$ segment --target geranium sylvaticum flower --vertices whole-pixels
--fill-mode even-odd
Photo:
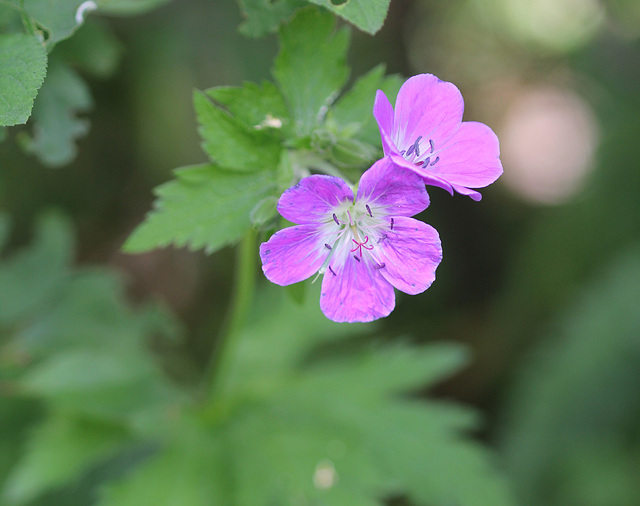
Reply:
[[[426,184],[441,187],[453,194],[454,190],[475,200],[481,200],[481,194],[471,188],[482,188],[494,182],[502,173],[502,166],[499,157],[499,143],[496,135],[487,125],[477,122],[462,122],[464,106],[462,95],[455,85],[445,82],[430,74],[422,74],[409,78],[400,88],[394,109],[384,93],[378,89],[374,106],[374,115],[378,123],[385,155],[390,156],[396,166],[413,171],[421,176]]]
[[[416,174],[396,170],[387,156],[377,162],[361,176],[355,199],[351,187],[340,178],[327,175],[314,175],[304,178],[295,186],[285,191],[278,201],[278,210],[283,217],[297,225],[280,230],[259,247],[263,270],[269,280],[279,285],[287,285],[307,279],[317,273],[322,276],[320,304],[322,311],[329,319],[340,322],[360,322],[371,321],[388,315],[395,307],[394,287],[408,294],[418,294],[427,289],[435,279],[435,271],[443,256],[439,237],[435,228],[410,217],[426,209],[430,201],[422,180]]]

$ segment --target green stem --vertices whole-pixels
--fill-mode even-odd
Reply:
[[[257,247],[257,233],[252,227],[245,235],[238,246],[231,300],[227,316],[212,355],[207,378],[210,382],[210,395],[214,396],[221,392],[238,341],[238,337],[243,326],[252,303],[256,285]]]
[[[35,31],[31,19],[27,15],[26,11],[24,8],[24,0],[20,0],[19,4],[19,8],[21,16],[21,20],[26,32],[30,35],[34,35]]]

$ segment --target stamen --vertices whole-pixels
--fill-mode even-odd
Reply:
[[[417,145],[413,144],[408,149],[405,155],[403,156],[408,157],[414,152],[416,146]]]
[[[365,206],[368,213],[370,217],[373,217],[372,214],[371,210],[368,204],[365,205]]]
[[[391,218],[390,222],[391,228],[391,230],[393,230],[394,224],[394,218]]]
[[[439,156],[436,156],[435,160],[432,162],[431,162],[430,166],[434,166],[439,160]]]
[[[430,157],[427,157],[424,161],[424,167],[427,167],[429,165],[430,161]]]
[[[419,136],[416,140],[414,144],[415,147],[416,157],[419,157],[420,155],[419,142],[421,140],[422,136]]]
[[[341,223],[338,219],[335,213],[333,213],[333,218],[337,225],[341,225]]]
[[[385,267],[387,265],[383,262],[379,264],[375,264],[374,267],[374,269],[381,269]]]
[[[406,150],[403,150],[399,153],[403,156],[404,156],[406,152]]]
[[[358,259],[358,256],[354,255],[355,261],[356,259],[359,263],[361,261],[359,257]]]
[[[349,218],[349,225],[352,226],[353,226],[353,221],[350,213],[347,209],[347,214]]]
[[[333,270],[331,267],[332,266],[328,266],[329,271],[335,276],[337,276],[337,275]]]
[[[329,244],[325,243],[324,245],[327,249],[331,250],[332,248]]]
[[[387,236],[388,235],[384,234],[379,238],[381,239],[378,239],[377,244],[379,244],[379,243],[387,238]]]
[[[431,138],[429,141],[430,147],[430,153],[433,153],[434,151],[434,142]]]
[[[425,161],[418,161],[420,162],[416,162],[415,165],[418,166],[422,166],[424,162]]]

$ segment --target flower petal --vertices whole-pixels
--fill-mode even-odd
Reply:
[[[340,178],[327,175],[313,175],[303,179],[296,185],[286,190],[279,199],[277,209],[284,218],[294,223],[303,224],[317,223],[326,217],[336,205],[345,200],[352,201],[354,197],[351,188]]]
[[[386,155],[392,153],[399,153],[395,145],[392,140],[394,128],[394,110],[385,93],[381,90],[377,90],[374,105],[373,113],[379,127],[384,153]]]
[[[432,74],[422,74],[410,78],[403,84],[398,94],[395,106],[393,139],[398,151],[407,150],[420,135],[427,144],[429,139],[435,140],[436,145],[449,139],[459,127],[462,121],[464,103],[461,93],[453,83],[442,81]]]
[[[448,182],[458,191],[458,187],[469,188],[483,188],[494,182],[503,172],[502,165],[499,158],[500,152],[498,139],[494,132],[486,125],[478,122],[464,122],[454,136],[437,151],[439,158],[438,163],[423,170],[425,180],[431,174]]]
[[[334,266],[324,274],[320,300],[320,306],[323,313],[330,319],[337,322],[369,322],[389,315],[395,306],[395,296],[393,288],[370,263],[363,260],[359,261],[348,255],[342,267]]]
[[[368,204],[372,208],[387,215],[398,216],[412,216],[426,209],[429,204],[429,197],[422,178],[410,171],[398,170],[389,156],[378,161],[362,175],[357,192],[357,200]]]
[[[442,259],[442,251],[438,232],[431,226],[412,218],[398,217],[394,219],[394,229],[386,232],[386,238],[379,243],[380,259],[384,264],[383,268],[378,269],[381,275],[396,288],[406,293],[413,295],[423,292],[430,286],[435,279],[435,272],[437,267]]]
[[[304,280],[311,276],[319,270],[328,255],[329,251],[322,242],[322,237],[318,226],[305,224],[289,227],[276,232],[269,240],[260,246],[260,254],[264,274],[273,283],[284,286]]]

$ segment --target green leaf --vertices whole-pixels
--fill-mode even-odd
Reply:
[[[254,172],[266,169],[276,169],[280,159],[281,145],[278,136],[273,136],[269,129],[258,129],[254,127],[249,128],[240,121],[218,107],[201,92],[195,92],[194,97],[194,103],[197,116],[200,126],[199,131],[203,141],[203,148],[213,161],[226,169],[247,172]]]
[[[383,24],[389,8],[390,0],[347,0],[337,5],[331,0],[308,0],[312,3],[323,6],[364,31],[372,35],[379,31]]]
[[[129,439],[126,431],[121,426],[87,419],[78,419],[58,414],[54,414],[38,427],[33,433],[29,441],[27,452],[15,467],[7,482],[3,494],[6,500],[12,503],[26,503],[48,489],[65,483],[77,477],[87,468],[112,456],[126,444]]]
[[[155,208],[127,241],[122,249],[127,252],[134,253],[174,244],[179,247],[187,245],[194,249],[205,248],[207,252],[212,252],[239,239],[250,226],[250,213],[257,203],[273,192],[275,187],[274,176],[267,171],[244,174],[226,171],[211,164],[205,164],[176,170],[177,178],[157,188]]]
[[[373,115],[373,107],[375,99],[376,91],[380,89],[386,93],[391,100],[396,96],[403,81],[397,76],[384,76],[385,69],[384,65],[379,65],[358,79],[350,90],[343,95],[329,111],[327,118],[327,122],[335,125],[338,130],[346,132],[351,136],[375,146],[380,146],[380,135],[378,126]]]
[[[0,325],[10,325],[34,311],[40,310],[53,297],[68,274],[68,268],[71,258],[73,242],[69,223],[58,216],[53,214],[42,217],[37,226],[35,237],[31,247],[0,263]]]
[[[280,32],[281,49],[276,60],[273,74],[290,109],[294,122],[294,127],[299,136],[308,135],[323,120],[329,106],[345,83],[349,72],[345,62],[349,39],[349,31],[345,29],[335,31],[335,18],[329,14],[310,7],[299,12],[290,23],[282,28]]]
[[[243,123],[245,127],[257,129],[279,129],[286,125],[289,121],[288,109],[280,92],[274,84],[268,81],[264,81],[261,85],[249,82],[244,83],[242,87],[218,87],[209,89],[204,92],[229,111],[235,118]]]
[[[26,152],[36,155],[43,164],[52,167],[58,167],[68,164],[75,158],[77,151],[74,141],[88,132],[90,123],[86,120],[80,119],[74,115],[89,110],[92,106],[92,99],[87,86],[81,78],[69,67],[65,64],[56,62],[50,65],[48,76],[34,105],[32,120],[34,124],[32,137],[21,137],[21,143]]]
[[[240,26],[239,30],[245,35],[253,37],[260,37],[272,32],[276,31],[280,24],[291,16],[296,9],[304,5],[306,0],[239,0],[239,1],[245,20]]]
[[[100,13],[119,15],[136,15],[153,9],[169,2],[171,0],[97,0]]]
[[[24,9],[28,16],[37,22],[37,24],[47,32],[47,36],[46,41],[48,45],[52,45],[61,40],[71,36],[74,31],[81,26],[82,20],[79,24],[75,17],[79,7],[84,3],[83,0],[24,0]]]
[[[9,238],[11,231],[11,220],[8,214],[0,212],[0,253],[2,252]]]
[[[0,40],[0,125],[8,126],[25,123],[30,115],[34,100],[46,74],[47,57],[45,48],[35,37],[23,34],[2,34]]]

